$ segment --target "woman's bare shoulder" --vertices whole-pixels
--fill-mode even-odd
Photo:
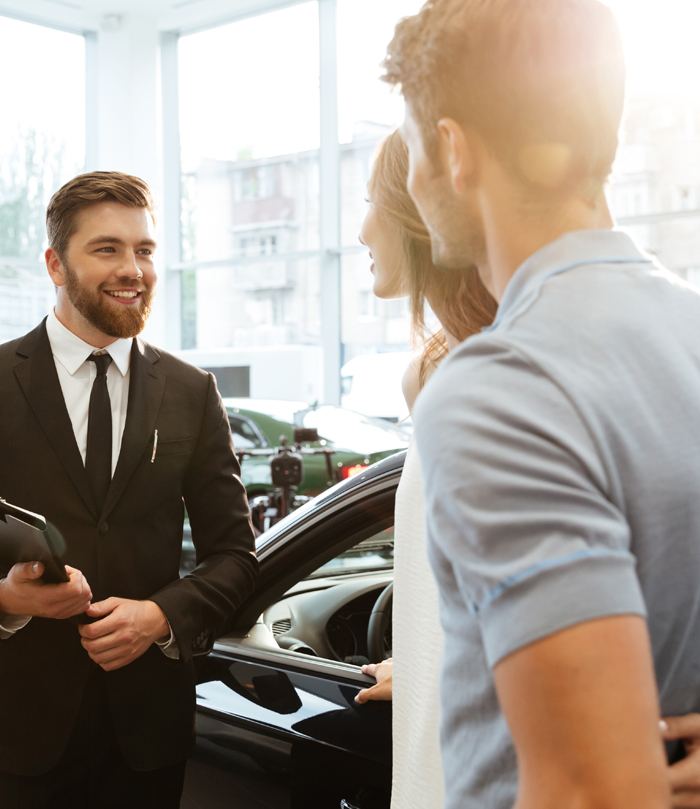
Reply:
[[[409,412],[412,411],[415,400],[420,390],[420,368],[422,359],[422,355],[417,355],[412,358],[407,367],[402,378],[402,390]]]
[[[424,355],[421,351],[412,358],[404,373],[402,380],[402,389],[404,397],[410,412],[421,389],[421,368],[424,361]],[[424,383],[432,374],[437,366],[428,359]]]

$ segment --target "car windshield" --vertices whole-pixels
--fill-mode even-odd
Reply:
[[[393,526],[367,539],[323,565],[306,578],[311,579],[325,576],[361,572],[393,569],[394,557],[394,530]]]
[[[317,428],[320,437],[340,448],[350,448],[354,451],[363,454],[403,449],[408,445],[405,433],[389,422],[365,416],[354,412],[331,406],[321,406],[317,408],[301,410],[294,414],[294,423],[296,427]]]

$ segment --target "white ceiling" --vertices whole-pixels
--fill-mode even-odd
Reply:
[[[110,15],[136,15],[157,19],[159,28],[168,31],[190,31],[211,26],[233,19],[304,1],[300,0],[0,0],[0,15],[6,15],[29,21],[52,25],[74,31],[97,30],[109,22]]]

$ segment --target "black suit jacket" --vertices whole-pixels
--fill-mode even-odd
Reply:
[[[104,508],[97,510],[63,398],[44,322],[25,337],[0,346],[0,497],[42,515],[56,525],[66,541],[65,563],[82,570],[92,589],[94,602],[113,596],[154,600],[163,610],[175,634],[182,658],[173,662],[154,645],[138,660],[104,676],[121,749],[130,765],[137,770],[149,770],[182,760],[189,752],[193,737],[195,702],[192,653],[204,646],[252,589],[258,569],[249,512],[227,418],[213,376],[137,339],[133,341],[127,416],[119,458]],[[56,763],[69,737],[93,663],[81,645],[76,623],[34,617],[26,627],[0,643],[0,771],[17,774],[41,774]],[[185,499],[197,555],[197,567],[189,577],[178,578]],[[159,436],[155,461],[151,462],[155,429]]]

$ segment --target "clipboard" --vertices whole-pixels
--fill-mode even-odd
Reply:
[[[42,516],[13,505],[0,498],[0,565],[10,568],[17,563],[39,561],[44,564],[44,572],[41,578],[44,582],[52,584],[68,582],[69,578],[61,557],[66,545],[59,531]]]

